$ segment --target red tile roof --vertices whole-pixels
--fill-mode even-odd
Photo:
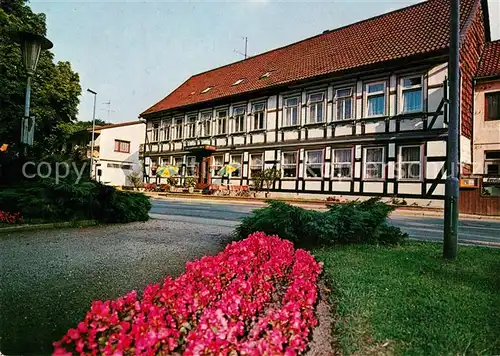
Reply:
[[[321,34],[311,38],[206,72],[194,75],[163,99],[142,113],[141,116],[157,112],[176,108],[289,83],[397,59],[446,50],[449,43],[449,18],[450,0],[430,0],[424,2]],[[462,29],[467,26],[480,0],[461,0],[461,23]],[[272,72],[267,79],[259,79],[265,72]],[[237,80],[245,78],[241,84],[233,85]],[[207,93],[201,92],[210,86],[214,86]]]
[[[477,78],[496,76],[500,75],[500,40],[487,43],[483,51],[478,70],[476,74]]]

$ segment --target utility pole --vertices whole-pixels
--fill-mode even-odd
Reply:
[[[245,57],[243,58],[246,59],[248,58],[248,37],[241,37],[244,39],[245,43],[244,51],[243,53],[239,51],[235,50],[233,50],[234,52],[239,54]]]
[[[446,167],[447,175],[445,193],[444,230],[443,257],[447,259],[455,259],[457,255],[458,231],[458,222],[459,218],[458,211],[459,187],[459,132],[460,112],[459,108],[460,102],[459,95],[460,91],[459,84],[459,61],[460,39],[460,25],[459,21],[460,13],[460,0],[451,0],[451,17],[450,21],[451,25],[450,42],[449,71],[449,116],[447,146],[447,156]]]

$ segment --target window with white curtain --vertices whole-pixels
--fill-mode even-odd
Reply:
[[[176,119],[175,122],[175,139],[182,139],[183,137],[183,119]]]
[[[422,110],[423,101],[422,94],[422,76],[414,76],[412,77],[401,78],[400,82],[401,96],[401,103],[400,112],[404,113],[417,112]]]
[[[420,180],[422,177],[421,166],[421,146],[416,145],[414,146],[401,146],[399,149],[399,180]]]
[[[172,120],[170,119],[164,119],[162,125],[163,123],[163,140],[165,141],[169,141],[171,138],[171,128]]]
[[[385,114],[385,105],[386,99],[385,86],[385,82],[379,82],[375,83],[370,83],[366,85],[366,117],[376,116],[380,116]]]
[[[385,178],[384,161],[384,147],[371,147],[364,149],[364,177],[362,178],[376,180],[381,180]]]
[[[154,123],[153,126],[152,142],[158,142],[159,140],[159,123]]]
[[[182,164],[183,158],[181,157],[173,157],[173,166],[174,166],[178,168],[178,172],[174,175],[178,176],[182,175]]]
[[[352,88],[345,88],[341,89],[337,89],[335,95],[336,111],[336,115],[335,120],[347,120],[353,118],[353,92]]]
[[[238,169],[230,174],[232,178],[233,177],[241,177],[242,163],[242,155],[240,154],[238,155],[231,155],[230,160],[231,158],[231,164],[236,165],[234,166],[239,167]]]
[[[245,130],[245,108],[243,107],[238,107],[233,109],[234,132],[244,132]]]
[[[308,123],[312,124],[316,123],[320,123],[324,121],[324,93],[315,93],[308,95]]]
[[[334,149],[332,152],[332,178],[343,179],[348,179],[352,178],[352,164],[353,166],[352,157],[352,148],[346,148],[344,149]]]
[[[294,126],[299,124],[299,101],[298,97],[295,97],[291,98],[286,98],[285,101],[285,108],[284,121],[283,126]]]
[[[254,174],[263,170],[264,161],[263,160],[263,154],[253,154],[251,155],[250,156],[250,177],[254,176]]]
[[[202,137],[206,137],[211,136],[212,115],[211,113],[202,113],[200,123],[200,136]]]
[[[212,173],[213,176],[218,176],[218,173],[221,168],[222,168],[223,164],[223,156],[213,156]]]
[[[282,165],[282,173],[284,178],[296,178],[297,176],[297,152],[283,152],[283,157],[281,167]]]
[[[321,178],[323,175],[323,150],[316,150],[312,151],[305,151],[305,176],[309,178]]]
[[[190,116],[189,118],[188,116],[188,121],[186,125],[187,131],[187,138],[192,138],[196,137],[196,116]]]
[[[265,127],[265,119],[264,121],[265,115],[265,104],[263,103],[257,103],[252,105],[253,126],[252,128],[253,130],[257,130],[264,129]]]
[[[226,134],[227,132],[227,110],[221,110],[217,112],[217,134],[221,135],[222,134]]]
[[[186,162],[186,176],[196,176],[197,165],[196,158],[195,156],[188,156]]]

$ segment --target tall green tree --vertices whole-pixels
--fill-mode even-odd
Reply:
[[[69,62],[62,62],[54,63],[53,53],[49,51],[42,51],[36,72],[32,80],[31,105],[30,115],[34,116],[36,120],[36,126],[33,152],[39,155],[48,155],[59,149],[65,143],[64,124],[69,124],[75,122],[78,111],[79,98],[81,91],[78,74],[73,71]],[[24,110],[25,90],[27,76],[22,62],[20,46],[13,39],[12,33],[21,30],[46,35],[46,19],[44,14],[35,14],[28,5],[26,0],[1,0],[0,5],[0,144],[8,143],[15,148],[20,139],[20,125]]]

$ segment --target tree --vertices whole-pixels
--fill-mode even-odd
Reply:
[[[35,139],[33,153],[39,156],[49,155],[61,147],[65,138],[63,124],[75,122],[78,111],[79,97],[81,90],[78,74],[73,71],[69,62],[53,63],[53,54],[49,51],[42,51],[36,72],[32,79],[31,106],[30,114],[36,118]],[[20,136],[20,125],[24,110],[26,78],[26,72],[22,62],[20,47],[13,39],[12,32],[23,30],[45,35],[46,31],[45,14],[34,14],[30,7],[26,5],[26,0],[2,0],[0,4],[0,143],[7,143],[14,149],[19,142]]]

